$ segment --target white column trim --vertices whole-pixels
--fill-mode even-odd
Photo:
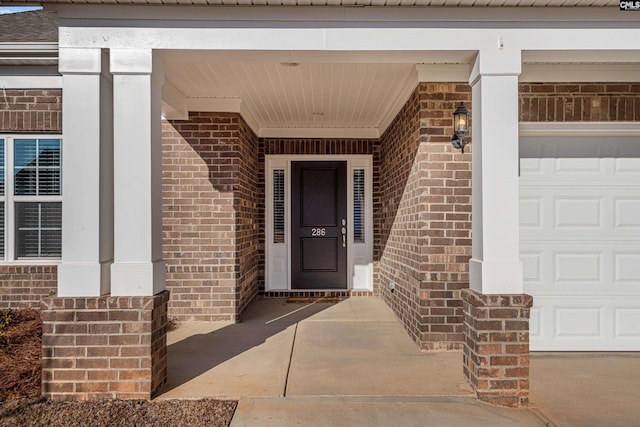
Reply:
[[[107,224],[111,214],[111,209],[106,189],[111,178],[111,171],[105,155],[110,149],[109,133],[104,128],[110,126],[108,115],[103,112],[101,104],[105,95],[102,75],[104,58],[101,49],[60,49],[60,70],[63,74],[63,126],[65,138],[62,149],[62,192],[64,199],[62,209],[62,261],[58,269],[58,296],[99,296],[109,292],[109,267],[113,256],[110,229]]]
[[[161,123],[162,83],[164,78],[161,64],[158,59],[154,58],[150,49],[110,49],[110,65],[113,76],[114,106],[114,262],[111,269],[112,277],[111,294],[119,296],[152,296],[165,289],[165,266],[162,256],[162,242]]]
[[[519,202],[518,173],[519,167],[518,130],[518,78],[521,68],[521,53],[515,50],[479,51],[469,79],[472,86],[472,133],[473,137],[472,190],[472,257],[469,268],[470,288],[485,294],[519,294],[523,292],[522,264],[519,259]]]

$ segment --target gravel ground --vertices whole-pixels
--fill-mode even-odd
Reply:
[[[37,401],[22,399],[0,403],[0,426],[51,427],[112,427],[123,426],[152,427],[158,426],[228,427],[237,405],[236,401],[202,400],[173,400],[149,402],[145,401],[129,401],[109,400],[76,402],[64,401],[55,402],[44,400]]]
[[[150,427],[154,426],[225,427],[229,425],[237,405],[236,401],[222,401],[209,399],[199,400],[134,401],[100,400],[76,402],[66,401],[50,401],[40,398],[41,332],[40,312],[26,308],[25,310],[0,310],[0,426],[51,427],[99,427],[103,426]]]

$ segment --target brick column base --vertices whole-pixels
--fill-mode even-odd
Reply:
[[[135,399],[150,399],[167,378],[166,349],[168,290],[154,296],[146,297],[54,297],[44,299],[41,303],[43,322],[43,353],[42,390],[44,396],[54,399],[75,399],[80,400],[102,398]]]
[[[466,288],[462,293],[464,313],[464,330],[465,338],[463,358],[464,377],[473,388],[478,399],[497,405],[512,407],[520,407],[528,405],[529,389],[529,316],[533,298],[529,295],[522,294],[514,295],[485,295]]]

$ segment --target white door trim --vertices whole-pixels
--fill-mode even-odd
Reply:
[[[290,182],[291,163],[295,161],[346,161],[348,173],[347,189],[348,229],[348,245],[347,249],[348,277],[347,291],[354,290],[373,291],[373,155],[265,155],[265,291],[284,291],[291,290],[291,238],[290,203],[291,199]],[[285,244],[273,244],[273,170],[284,170],[285,178]],[[357,169],[365,169],[365,243],[355,244],[352,224],[353,216],[353,172]],[[335,291],[336,289],[314,289],[305,292]],[[296,293],[306,291],[295,289]]]

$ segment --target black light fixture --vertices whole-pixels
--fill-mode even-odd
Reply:
[[[465,133],[469,132],[468,131],[468,126],[469,112],[465,107],[463,102],[460,102],[460,104],[454,112],[453,114],[454,118],[454,134],[451,140],[453,147],[457,149],[461,149],[461,152],[464,153],[464,146],[467,144],[464,140]]]

